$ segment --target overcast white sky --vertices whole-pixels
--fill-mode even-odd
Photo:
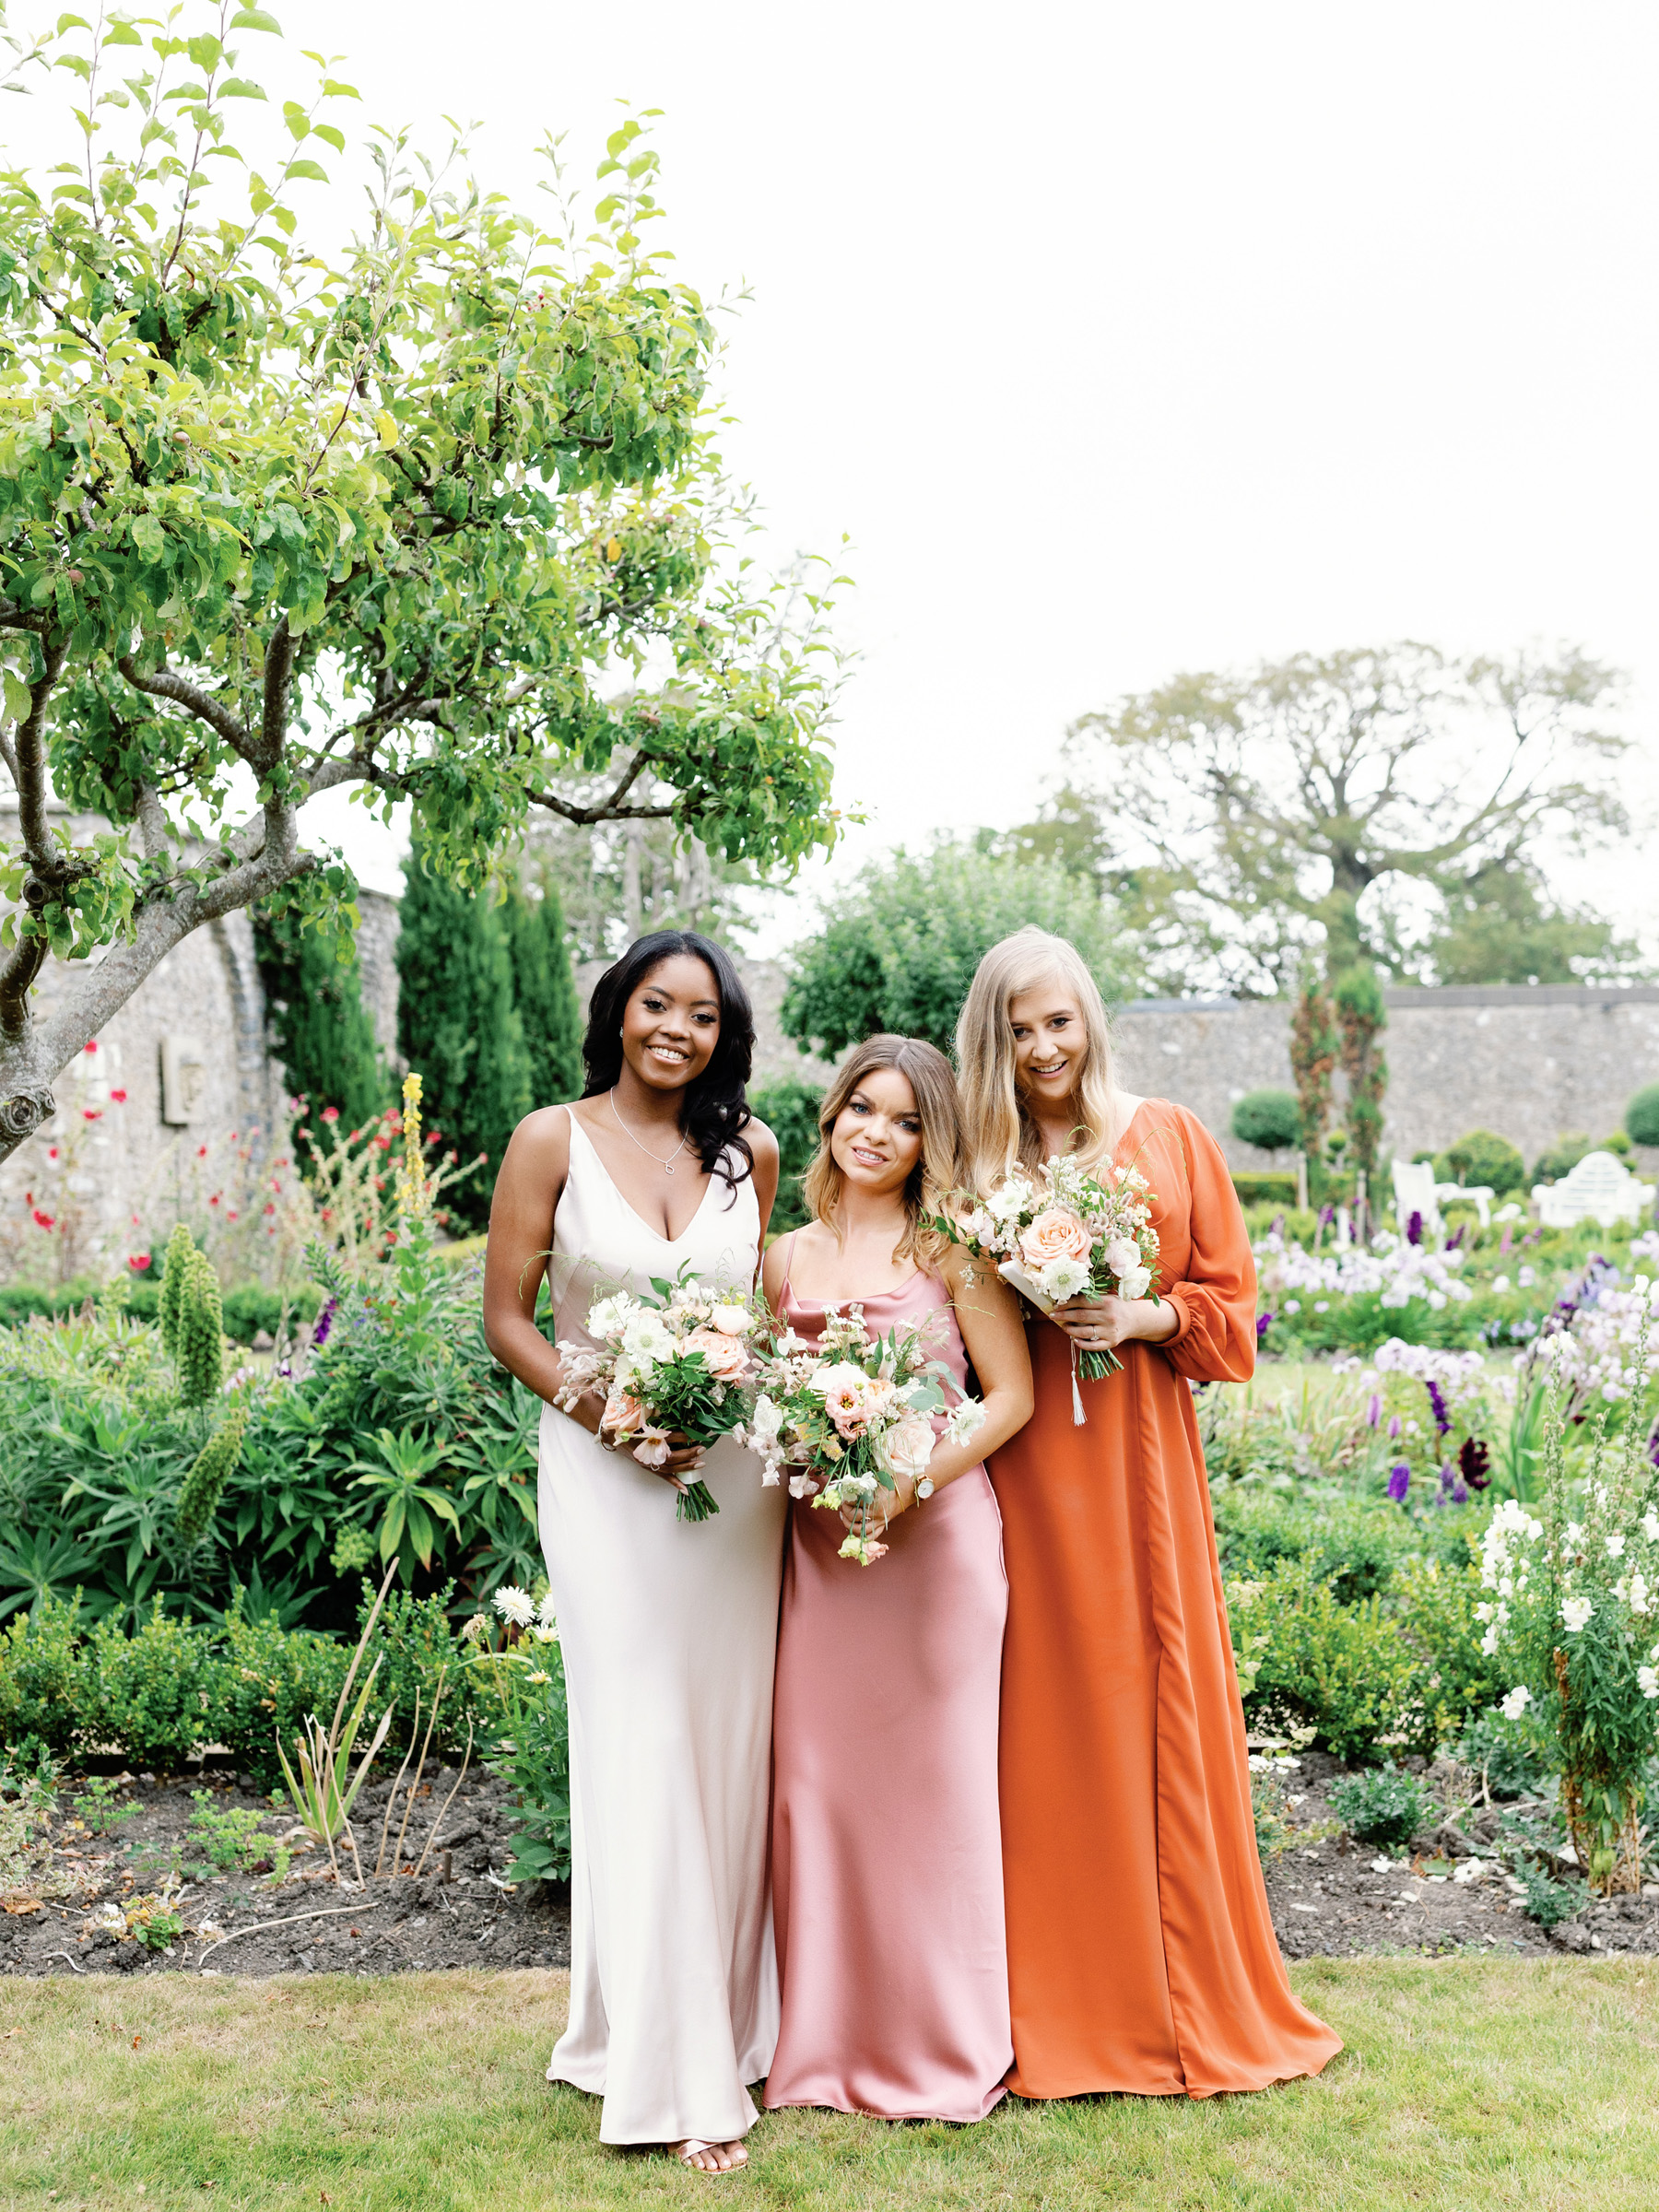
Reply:
[[[1415,634],[1459,651],[1570,638],[1630,670],[1650,765],[1659,673],[1654,537],[1659,11],[1639,0],[1388,0],[1388,5],[1038,0],[1020,8],[642,0],[611,9],[513,0],[272,0],[291,42],[346,53],[368,118],[414,122],[438,141],[440,112],[481,122],[481,180],[526,196],[543,128],[566,129],[578,168],[590,172],[620,98],[666,111],[657,129],[678,273],[709,293],[747,280],[755,297],[730,328],[728,456],[763,498],[779,551],[840,548],[858,582],[840,629],[863,657],[844,693],[838,795],[872,815],[848,858],[936,826],[1022,819],[1037,802],[1071,716],[1176,671]],[[1650,932],[1659,926],[1659,872],[1634,860],[1585,886]],[[354,840],[370,879],[386,882],[389,855]]]

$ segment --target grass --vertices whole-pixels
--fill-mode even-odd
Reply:
[[[663,2159],[601,2148],[596,2101],[541,2079],[565,2003],[563,1977],[532,1972],[253,1983],[179,1977],[0,1983],[0,2143],[5,2152],[4,2206],[252,2206],[564,2212],[710,2203],[708,2194],[798,2212],[874,2212],[880,2208],[1082,2212],[1102,2206],[1249,2207],[1251,2212],[1394,2212],[1402,2206],[1605,2212],[1653,2206],[1658,2162],[1659,1963],[1397,1959],[1309,1962],[1292,1971],[1300,1995],[1340,2030],[1347,2046],[1321,2080],[1202,2103],[1100,2099],[1041,2107],[1006,2103],[978,2129],[889,2124],[823,2113],[766,2115],[752,2135],[749,2172],[714,2183],[680,2172]]]

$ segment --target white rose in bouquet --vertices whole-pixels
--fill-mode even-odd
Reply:
[[[1151,1281],[1151,1271],[1142,1264],[1121,1273],[1119,1277],[1119,1295],[1126,1300],[1139,1300],[1147,1294]]]
[[[745,1306],[735,1304],[717,1304],[711,1310],[710,1324],[716,1330],[728,1335],[742,1336],[748,1335],[755,1325],[754,1317]]]
[[[1126,1237],[1116,1239],[1107,1245],[1104,1255],[1108,1268],[1114,1277],[1122,1277],[1135,1271],[1141,1264],[1140,1251],[1135,1241]]]
[[[895,1477],[920,1478],[931,1460],[936,1441],[931,1421],[924,1415],[912,1412],[904,1416],[879,1437],[875,1445],[875,1458],[883,1471]]]

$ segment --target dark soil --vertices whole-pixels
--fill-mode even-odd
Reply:
[[[392,1806],[381,1876],[373,1876],[392,1784],[366,1787],[353,1817],[366,1882],[359,1888],[347,1853],[338,1870],[248,1778],[212,1772],[169,1779],[115,1776],[114,1809],[126,1815],[102,1834],[86,1816],[87,1780],[66,1783],[35,1880],[0,1912],[0,1973],[185,1971],[252,1976],[315,1971],[369,1974],[481,1966],[565,1968],[570,1960],[570,1912],[562,1889],[505,1884],[511,1813],[505,1784],[473,1769],[444,1809],[459,1777],[447,1768]],[[1470,1777],[1451,1766],[1428,1771],[1445,1818],[1405,1850],[1356,1841],[1334,1818],[1325,1794],[1345,1771],[1329,1757],[1307,1751],[1283,1777],[1283,1828],[1263,1860],[1279,1947],[1288,1958],[1488,1949],[1533,1954],[1659,1954],[1659,1884],[1637,1897],[1593,1902],[1547,1931],[1525,1912],[1522,1886],[1500,1863],[1493,1845],[1529,1806],[1470,1805]],[[216,1814],[260,1814],[241,1870],[220,1871],[188,1832],[204,1788]]]
[[[406,1784],[392,1811],[380,1878],[372,1876],[392,1784],[364,1787],[353,1814],[366,1882],[358,1888],[347,1851],[336,1875],[325,1853],[297,1832],[290,1808],[278,1808],[246,1778],[211,1772],[165,1780],[122,1775],[114,1807],[129,1814],[101,1835],[74,1807],[88,1784],[74,1779],[60,1791],[49,1851],[28,1891],[11,1896],[0,1916],[0,1973],[198,1971],[249,1976],[312,1971],[373,1974],[469,1966],[566,1967],[570,1954],[569,1906],[546,1885],[505,1886],[510,1821],[505,1784],[473,1767],[443,1812],[459,1775],[448,1769],[423,1782],[410,1805]],[[187,1833],[200,1790],[211,1790],[215,1814],[263,1813],[239,1871],[217,1868]],[[286,1847],[290,1860],[284,1873],[276,1853]]]
[[[1327,1756],[1306,1752],[1286,1780],[1288,1836],[1282,1848],[1264,1853],[1265,1881],[1280,1947],[1287,1959],[1402,1952],[1432,1954],[1465,1949],[1526,1953],[1659,1953],[1659,1885],[1650,1883],[1641,1895],[1594,1902],[1547,1931],[1526,1913],[1523,1885],[1498,1861],[1494,1847],[1504,1827],[1524,1818],[1529,1806],[1470,1805],[1472,1777],[1452,1765],[1431,1768],[1424,1777],[1441,1799],[1444,1818],[1405,1849],[1358,1842],[1336,1823],[1324,1794],[1346,1771]],[[1560,1860],[1554,1872],[1570,1880],[1571,1865]],[[1476,1862],[1485,1863],[1478,1878],[1467,1878]]]

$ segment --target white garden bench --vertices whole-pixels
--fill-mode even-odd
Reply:
[[[1437,1183],[1435,1187],[1436,1200],[1446,1204],[1471,1203],[1476,1206],[1482,1229],[1489,1225],[1491,1202],[1497,1194],[1493,1186],[1469,1186],[1449,1182]]]
[[[1594,1150],[1582,1158],[1567,1175],[1552,1184],[1535,1185],[1532,1193],[1543,1227],[1568,1228],[1592,1218],[1605,1228],[1620,1221],[1639,1222],[1653,1207],[1656,1186],[1640,1182],[1613,1152]]]

